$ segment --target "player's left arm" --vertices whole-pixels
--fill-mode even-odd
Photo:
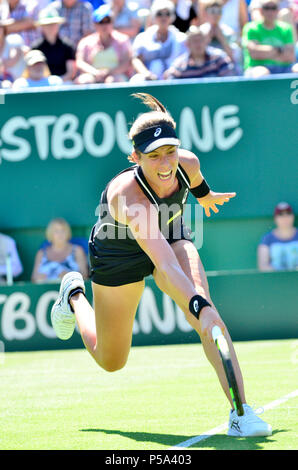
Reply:
[[[207,183],[201,171],[199,158],[195,154],[187,150],[179,149],[179,162],[180,164],[187,174],[190,180],[190,190],[194,195],[199,203],[204,209],[206,216],[210,218],[210,210],[216,213],[220,212],[216,205],[222,205],[227,202],[232,198],[236,196],[236,192],[222,193],[216,192],[209,188]]]

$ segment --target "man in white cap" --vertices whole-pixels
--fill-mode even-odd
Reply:
[[[42,37],[32,44],[32,49],[36,49],[43,52],[47,60],[47,64],[52,75],[60,76],[64,82],[71,82],[75,74],[75,47],[68,38],[61,37],[59,33],[60,26],[65,23],[65,19],[59,15],[58,11],[49,7],[40,12],[38,22],[35,24],[41,28]]]
[[[16,90],[26,88],[33,87],[37,87],[54,86],[63,85],[63,81],[60,77],[53,75],[47,74],[47,63],[45,55],[41,51],[37,50],[32,50],[27,53],[25,57],[26,66],[26,73],[27,77],[22,77],[17,79],[13,84],[12,88]]]

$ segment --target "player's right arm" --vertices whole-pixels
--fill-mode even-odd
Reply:
[[[172,248],[160,231],[157,210],[143,194],[138,197],[131,198],[123,193],[116,195],[114,191],[113,197],[109,199],[110,212],[117,221],[126,224],[130,229],[135,239],[139,245],[152,261],[162,280],[164,285],[168,285],[171,296],[180,307],[187,315],[186,317],[192,326],[196,328],[195,324],[196,320],[189,310],[190,300],[195,296],[199,295],[208,301],[203,287],[194,286],[182,269]],[[216,311],[209,307],[203,308],[200,313],[199,322],[200,334],[207,335],[212,341],[212,328],[215,324],[219,324],[218,315]]]
[[[120,179],[117,187],[115,184],[115,189],[108,192],[108,200],[110,212],[115,220],[128,226],[133,236],[142,249],[149,257],[160,274],[164,277],[166,282],[172,285],[179,300],[179,304],[188,308],[189,302],[192,297],[198,293],[181,268],[174,252],[169,244],[159,229],[158,213],[156,209],[142,192],[135,181],[132,180],[122,185]]]

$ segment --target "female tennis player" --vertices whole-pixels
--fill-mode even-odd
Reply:
[[[102,193],[100,204],[100,216],[90,235],[89,250],[94,310],[84,296],[85,288],[82,276],[76,272],[66,274],[62,280],[58,298],[52,309],[51,316],[53,326],[59,339],[68,339],[73,333],[77,321],[84,344],[91,355],[100,366],[107,371],[117,371],[125,366],[131,346],[134,317],[144,289],[144,278],[152,274],[158,287],[173,299],[182,310],[187,320],[199,335],[206,355],[216,372],[223,390],[231,405],[228,434],[235,436],[263,436],[271,434],[271,427],[257,416],[246,403],[241,372],[228,331],[211,299],[205,272],[197,250],[190,239],[182,217],[183,205],[190,190],[209,217],[211,211],[218,212],[217,205],[222,205],[234,197],[236,193],[217,193],[210,189],[202,174],[198,158],[191,152],[179,148],[180,143],[175,131],[176,124],[168,111],[157,99],[146,93],[134,94],[151,110],[138,116],[128,133],[134,147],[130,159],[135,165],[124,170],[113,178]],[[234,369],[245,413],[239,417],[234,409],[220,356],[212,338],[212,327],[218,325],[229,342]],[[167,214],[165,208],[174,208]]]

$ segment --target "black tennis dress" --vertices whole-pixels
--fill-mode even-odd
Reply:
[[[154,265],[151,260],[138,244],[127,225],[117,222],[110,214],[107,201],[107,192],[110,182],[106,187],[101,196],[98,221],[92,229],[89,241],[89,260],[91,268],[91,279],[94,283],[109,286],[117,286],[136,282],[153,273]],[[180,187],[172,196],[160,199],[150,186],[144,176],[141,167],[137,165],[126,169],[114,177],[111,181],[126,172],[133,172],[135,178],[141,189],[159,213],[159,227],[169,244],[181,239],[191,240],[190,231],[185,225],[183,219],[183,210],[188,194],[190,186],[189,178],[179,163],[176,175]]]

